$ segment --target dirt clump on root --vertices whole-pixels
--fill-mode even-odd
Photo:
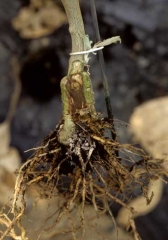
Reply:
[[[14,214],[14,219],[8,233],[16,223],[21,221],[22,216],[26,209],[25,193],[30,186],[38,184],[42,197],[46,198],[46,194],[49,198],[53,198],[53,192],[56,191],[57,195],[65,200],[57,213],[50,227],[44,228],[44,232],[52,229],[60,222],[63,217],[75,207],[79,208],[81,222],[79,221],[75,231],[78,229],[84,229],[85,215],[85,207],[91,204],[97,214],[107,214],[112,215],[108,202],[116,202],[127,208],[128,196],[131,197],[139,191],[146,199],[148,205],[152,199],[153,193],[148,197],[148,184],[154,179],[158,178],[164,171],[162,167],[162,160],[156,160],[147,155],[144,151],[129,144],[122,144],[105,136],[106,131],[112,131],[113,128],[110,120],[104,118],[96,120],[89,119],[84,122],[77,121],[74,135],[69,140],[69,145],[62,145],[58,140],[58,136],[62,121],[57,125],[54,131],[49,134],[42,142],[40,147],[36,148],[33,156],[19,169],[15,187],[13,204],[11,212]],[[21,202],[19,208],[17,202],[20,197]],[[135,211],[130,207],[130,211],[133,215]],[[116,153],[117,151],[122,158],[117,156]],[[138,156],[138,160],[134,157]],[[65,230],[61,232],[65,234]]]

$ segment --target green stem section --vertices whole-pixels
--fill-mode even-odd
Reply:
[[[79,4],[79,0],[62,0],[62,3],[65,9],[67,16],[69,24],[69,31],[71,35],[72,43],[72,53],[77,52],[83,51],[84,49],[84,38],[85,34],[84,25],[83,21]],[[84,55],[82,54],[80,55],[74,55],[70,57],[69,64],[69,68],[68,72],[70,72],[72,66],[72,62],[76,60],[84,61]]]

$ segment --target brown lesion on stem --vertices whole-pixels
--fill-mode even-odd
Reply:
[[[63,116],[70,115],[74,121],[80,118],[81,117],[80,121],[81,119],[82,121],[82,116],[87,115],[96,115],[96,112],[94,106],[94,95],[89,75],[85,72],[83,72],[83,65],[84,64],[79,61],[75,61],[72,66],[73,66],[71,71],[68,77],[64,78],[62,82],[61,83],[61,87],[63,98],[63,103],[64,105],[63,112]]]
[[[79,73],[72,75],[71,79],[70,80],[67,84],[67,88],[69,92],[70,97],[69,101],[70,99],[71,110],[71,114],[73,118],[75,117],[75,113],[76,113],[81,110],[87,107],[83,90],[83,79],[81,74]]]
[[[72,64],[72,68],[69,74],[70,75],[66,77],[61,80],[61,88],[63,108],[63,122],[60,126],[60,129],[58,138],[61,143],[66,145],[69,144],[69,139],[72,137],[76,130],[76,124],[80,122],[84,122],[89,119],[93,121],[97,120],[97,114],[94,105],[94,96],[90,79],[89,75],[85,72],[83,71],[84,67],[84,64],[79,61],[74,61]]]

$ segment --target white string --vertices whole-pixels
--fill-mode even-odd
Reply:
[[[89,57],[89,53],[91,53],[91,52],[96,55],[96,53],[94,52],[101,50],[106,46],[111,44],[114,43],[120,42],[121,44],[121,40],[120,36],[114,36],[116,37],[109,38],[101,42],[96,43],[93,47],[87,50],[83,51],[70,53],[71,57],[73,55],[77,55],[84,54],[84,59],[86,64],[88,63],[90,58]],[[87,41],[89,41],[89,47],[91,47],[90,43],[92,42],[90,41],[89,40],[89,39],[87,35],[84,35],[87,37]]]
[[[95,51],[98,51],[104,48],[103,46],[101,47],[94,47],[88,50],[79,52],[70,53],[70,55],[76,55],[83,54],[87,54],[92,52],[94,54]]]

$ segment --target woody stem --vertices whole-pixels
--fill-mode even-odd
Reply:
[[[71,36],[72,42],[72,52],[79,52],[84,50],[84,41],[83,39],[85,35],[84,25],[80,8],[79,1],[80,0],[62,0],[62,3],[65,9],[67,16],[69,24],[69,31]],[[84,61],[84,55],[82,54],[78,54],[80,55],[73,55],[70,57],[69,64],[69,69],[68,71],[69,73],[72,67],[72,62],[76,60]]]

